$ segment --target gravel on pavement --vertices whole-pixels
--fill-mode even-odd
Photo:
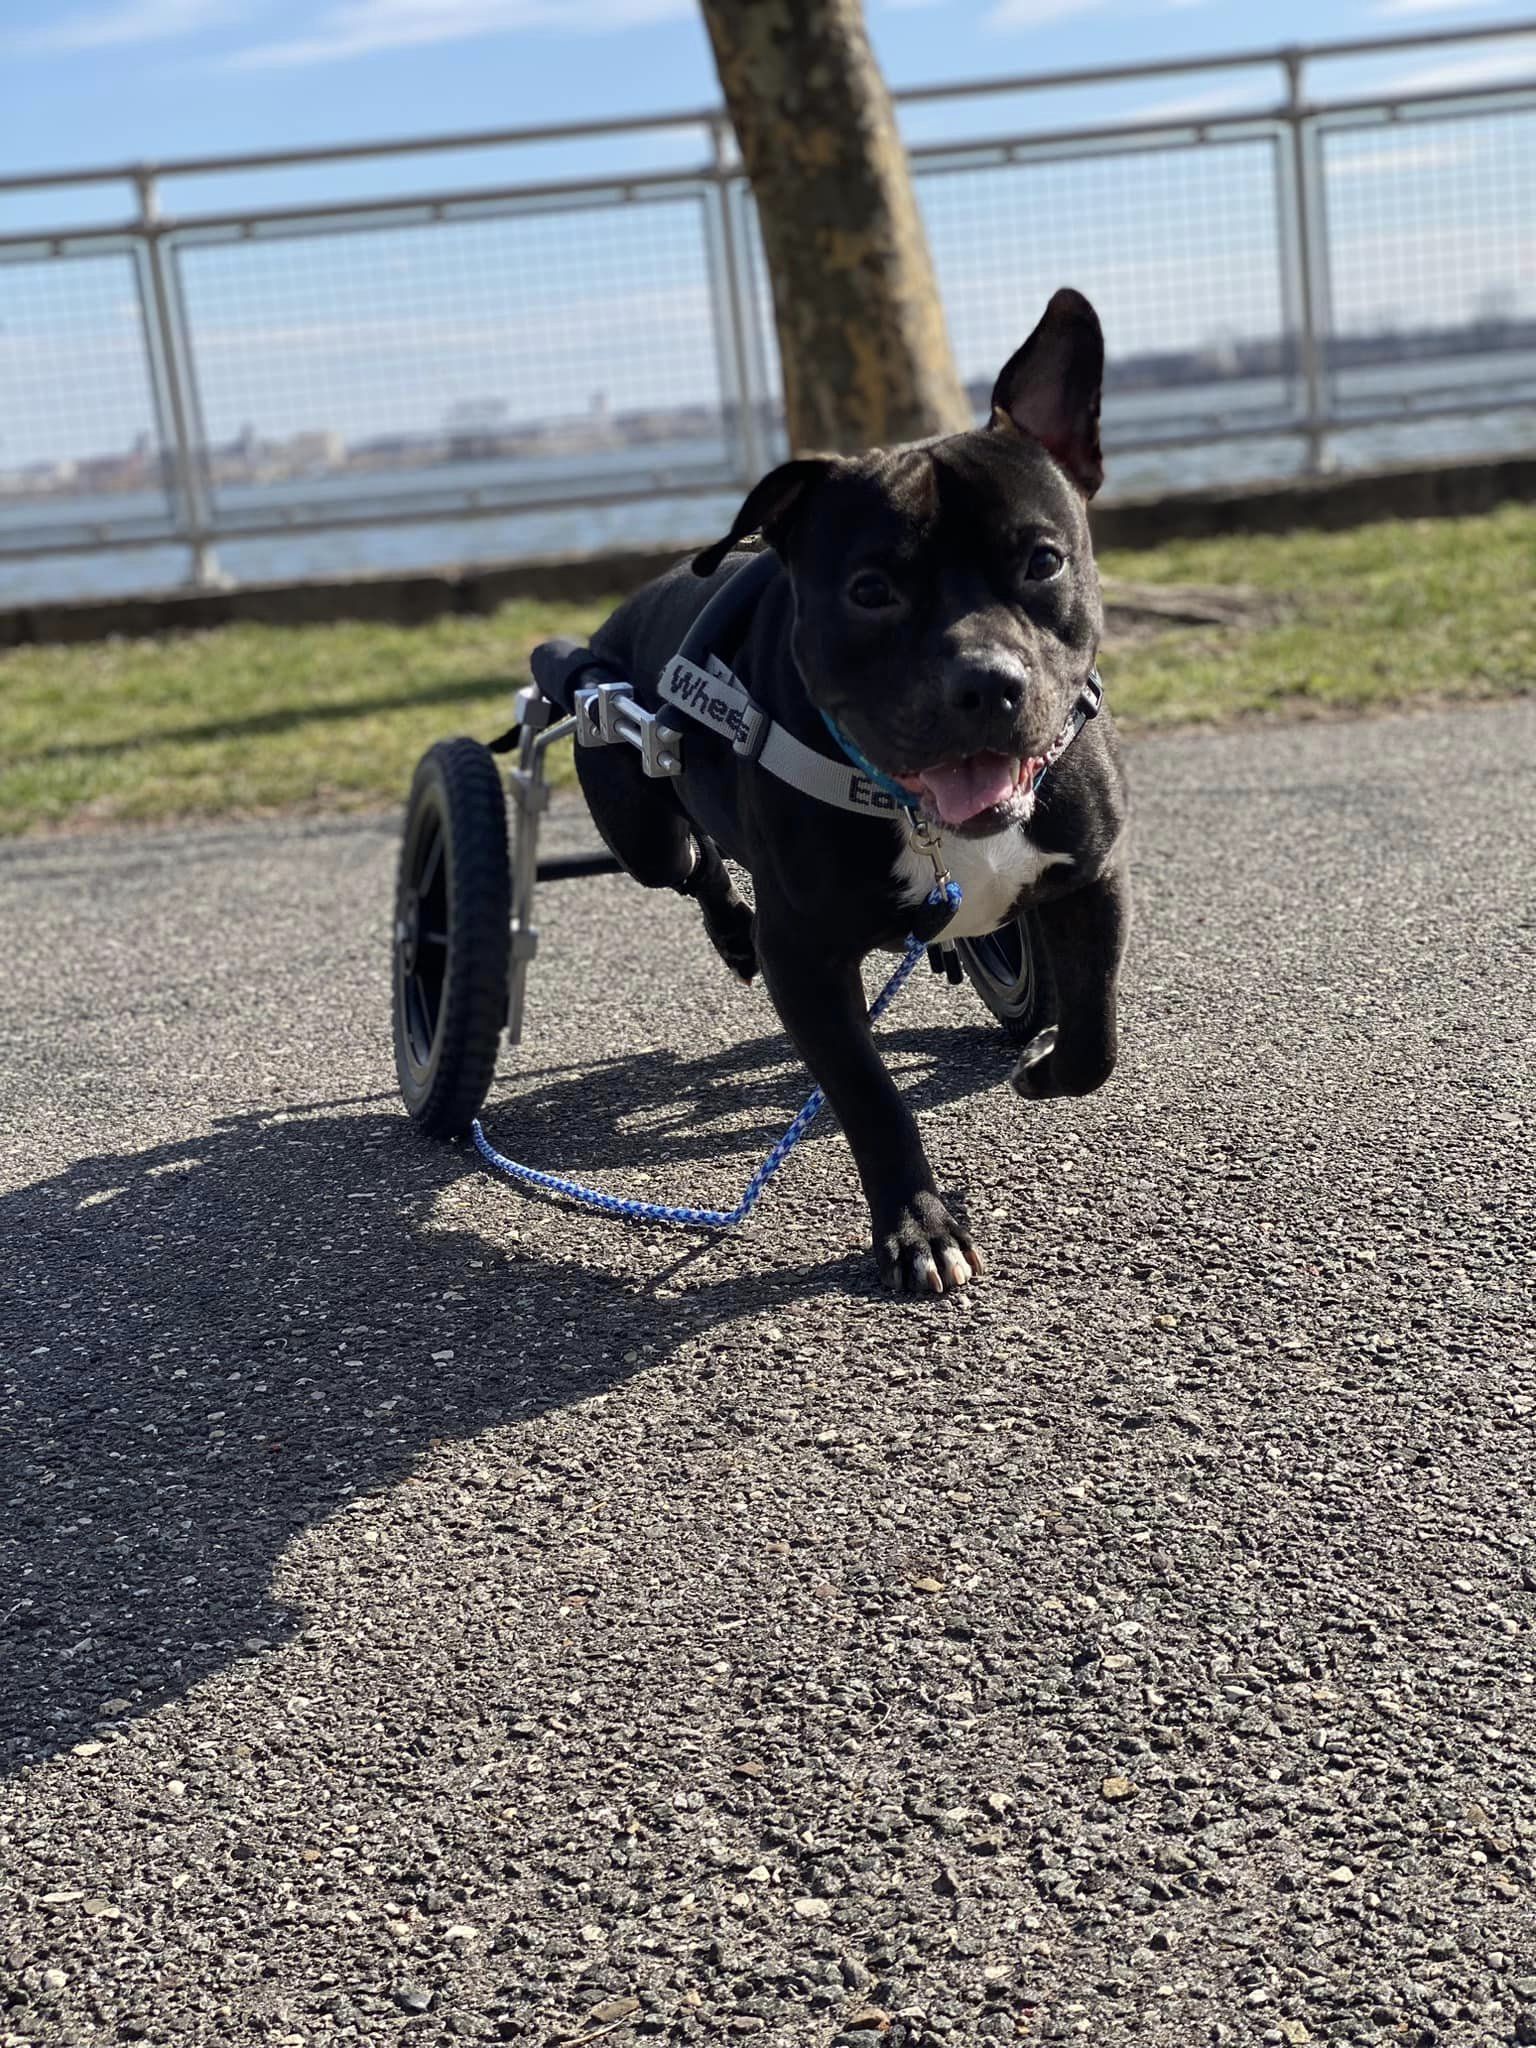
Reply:
[[[726,1240],[611,1223],[519,1194],[409,1128],[395,1098],[386,1008],[393,823],[285,823],[18,844],[0,851],[0,2041],[13,2044],[410,2042],[855,2044],[1387,2042],[1453,2048],[1536,2041],[1536,1345],[1531,1063],[1536,955],[1536,702],[1500,709],[1159,739],[1134,748],[1137,913],[1116,1079],[1080,1104],[1024,1106],[1005,1087],[1011,1053],[971,993],[918,974],[883,1032],[937,1166],[990,1255],[986,1281],[944,1301],[893,1301],[876,1285],[851,1158],[829,1119],[793,1158],[748,1229]],[[760,991],[733,987],[686,906],[613,877],[548,890],[524,1047],[504,1059],[487,1129],[514,1156],[650,1198],[728,1204],[807,1089]]]

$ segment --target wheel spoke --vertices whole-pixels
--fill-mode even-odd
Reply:
[[[437,947],[446,948],[449,942],[449,934],[445,931],[425,931],[420,933],[418,943]]]
[[[1027,1026],[1038,1027],[1043,994],[1039,966],[1026,914],[1021,914],[1008,924],[976,940],[961,940],[958,946],[967,976],[985,1004],[1016,1040],[1028,1035]]]
[[[403,1005],[406,1029],[406,1038],[409,1049],[417,1065],[423,1064],[422,1043],[422,1019],[418,985],[415,977],[411,976],[406,980],[403,992]]]
[[[408,985],[407,1000],[410,1006],[414,1028],[411,1034],[417,1045],[419,1064],[425,1064],[431,1055],[436,1020],[420,974],[413,974]]]
[[[418,896],[425,897],[431,888],[441,862],[444,835],[440,827],[434,835],[430,852],[423,863],[416,885]]]

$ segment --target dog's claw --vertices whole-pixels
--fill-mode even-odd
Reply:
[[[922,1191],[898,1205],[885,1228],[876,1228],[875,1247],[882,1280],[889,1290],[942,1295],[963,1288],[984,1271],[984,1262],[963,1231],[933,1192]]]
[[[974,1262],[953,1246],[944,1246],[941,1254],[947,1287],[957,1289],[968,1285],[972,1275]]]

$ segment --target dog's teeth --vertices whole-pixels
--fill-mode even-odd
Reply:
[[[1023,760],[1019,757],[1010,757],[1010,770],[1012,783],[1017,786],[1021,780],[1023,768]]]

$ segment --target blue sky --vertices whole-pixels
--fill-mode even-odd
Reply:
[[[694,0],[4,0],[0,10],[0,172],[330,142],[390,135],[646,112],[712,101],[717,88]],[[1203,51],[1533,19],[1528,0],[868,0],[875,46],[893,85],[1198,53]],[[1478,76],[1499,62],[1498,52],[1473,48],[1417,67]]]

